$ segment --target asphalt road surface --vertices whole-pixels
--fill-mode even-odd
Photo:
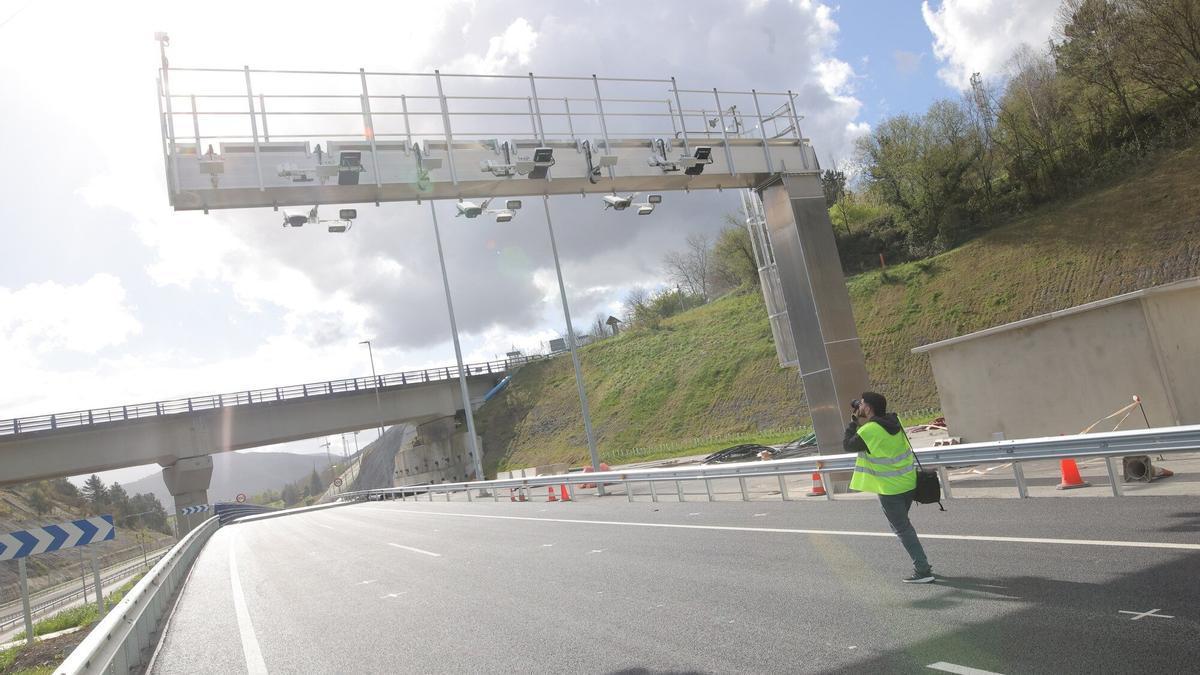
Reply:
[[[597,673],[786,672],[987,673],[1194,672],[1200,657],[1200,497],[1104,498],[1036,500],[980,499],[952,501],[946,514],[926,506],[914,508],[914,521],[940,579],[933,585],[900,584],[910,565],[874,502],[632,503],[616,498],[570,503],[365,503],[221,528],[203,550],[175,608],[151,669],[155,673],[593,672]]]

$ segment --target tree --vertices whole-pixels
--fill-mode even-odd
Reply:
[[[609,330],[606,322],[608,316],[604,313],[597,313],[594,317],[590,330],[594,339],[603,339],[609,335]]]
[[[729,288],[736,288],[741,286],[756,287],[759,283],[758,267],[749,233],[746,228],[739,224],[735,216],[726,216],[729,225],[718,234],[712,253],[714,273],[717,281]]]
[[[45,489],[39,485],[34,489],[30,495],[30,505],[38,515],[43,515],[50,512],[53,508],[53,503],[47,494]]]
[[[821,173],[820,178],[825,196],[827,209],[837,205],[841,212],[847,233],[850,234],[849,223],[845,211],[845,207],[847,176],[843,171],[837,170],[835,165],[835,169],[827,169]]]
[[[1136,144],[1141,147],[1141,140],[1138,133],[1129,73],[1130,65],[1126,50],[1122,49],[1122,36],[1131,32],[1129,17],[1119,2],[1112,0],[1065,0],[1060,7],[1061,35],[1063,39],[1053,50],[1059,69],[1066,75],[1093,86],[1106,93],[1117,108]]]
[[[309,478],[308,493],[310,495],[319,495],[324,491],[325,487],[318,473],[314,467]]]
[[[690,295],[698,296],[706,302],[709,297],[708,286],[710,275],[710,261],[711,241],[707,234],[689,234],[685,241],[687,247],[682,251],[673,251],[666,254],[662,260],[669,279],[684,290]]]
[[[108,488],[108,502],[112,507],[114,516],[118,518],[129,513],[137,513],[130,509],[130,499],[127,493],[119,483],[114,481]]]
[[[84,483],[81,491],[85,498],[95,507],[101,506],[107,502],[108,492],[103,482],[96,474],[92,474]]]
[[[625,323],[630,324],[635,324],[640,316],[644,313],[649,300],[649,293],[645,288],[636,286],[627,293],[623,302],[623,308],[625,316]]]

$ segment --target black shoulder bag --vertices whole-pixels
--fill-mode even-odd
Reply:
[[[921,504],[938,504],[940,510],[945,511],[940,500],[940,482],[938,472],[934,469],[924,469],[902,425],[901,429],[917,464],[916,485],[914,492],[914,501]]]

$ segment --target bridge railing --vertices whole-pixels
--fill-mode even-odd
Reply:
[[[277,387],[198,396],[179,399],[116,406],[0,420],[0,436],[33,432],[222,408],[233,406],[276,402],[286,400],[449,380],[459,377],[458,366],[447,366],[364,377],[299,384]],[[463,365],[468,376],[472,376],[506,372],[517,366],[549,358],[555,354],[545,355],[532,355]]]
[[[786,476],[819,474],[827,499],[834,499],[829,473],[853,470],[857,454],[839,454],[777,460],[564,474],[495,480],[407,486],[342,493],[342,500],[385,499],[427,497],[432,502],[435,494],[465,493],[469,502],[482,495],[498,501],[501,489],[525,493],[530,489],[608,485],[623,486],[629,502],[634,500],[633,484],[647,482],[656,501],[656,486],[671,482],[682,501],[684,493],[682,483],[688,481],[703,481],[708,499],[713,500],[712,480],[738,478],[742,500],[750,501],[747,478],[777,477],[782,500],[790,499]],[[1113,459],[1119,457],[1193,451],[1200,450],[1200,425],[1055,437],[1008,440],[945,446],[916,450],[916,455],[924,467],[938,469],[944,496],[951,497],[951,488],[946,471],[949,466],[1000,464],[1011,463],[1019,495],[1028,496],[1021,463],[1026,461],[1100,458],[1105,461],[1113,495],[1121,497],[1121,484]]]

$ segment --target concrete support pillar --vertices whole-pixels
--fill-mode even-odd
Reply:
[[[164,466],[162,473],[165,484],[174,499],[178,536],[182,537],[210,516],[212,512],[183,515],[181,512],[184,508],[208,503],[207,490],[210,486],[213,464],[210,454],[194,457],[182,458],[169,466]]]
[[[850,420],[849,402],[868,388],[868,376],[821,183],[817,175],[783,175],[780,180],[760,190],[766,217],[766,224],[788,314],[788,321],[796,348],[799,367],[820,454],[841,454],[843,430]],[[834,490],[844,492],[849,480],[848,472],[833,475]]]

